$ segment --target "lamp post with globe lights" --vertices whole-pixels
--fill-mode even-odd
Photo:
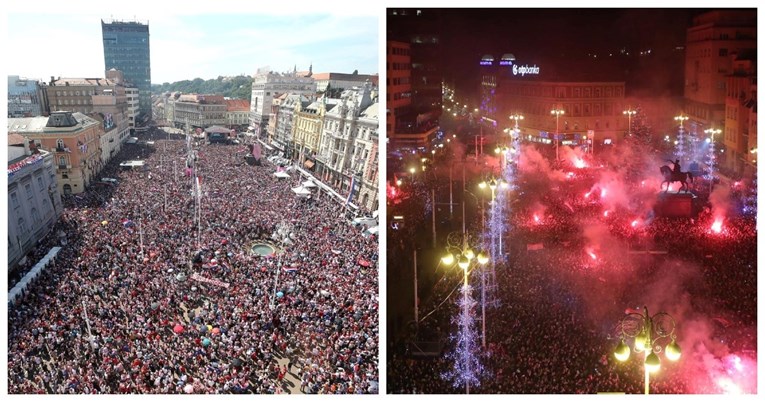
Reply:
[[[671,361],[677,361],[681,355],[681,350],[676,341],[676,322],[672,316],[664,312],[657,313],[653,316],[649,315],[648,309],[644,306],[642,313],[634,310],[629,310],[619,323],[618,326],[620,341],[614,351],[614,356],[618,361],[623,362],[629,358],[631,351],[629,345],[625,342],[625,338],[634,338],[634,351],[638,353],[643,352],[645,356],[644,361],[644,372],[645,378],[644,393],[649,395],[650,374],[658,371],[661,364],[658,354],[663,353]],[[660,343],[667,339],[671,341],[665,346],[661,346]]]

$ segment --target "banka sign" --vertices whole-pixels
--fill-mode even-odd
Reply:
[[[525,65],[521,66],[517,65],[513,65],[512,69],[513,75],[519,75],[523,76],[528,74],[529,75],[538,75],[540,70],[540,68],[539,67],[535,65],[531,66]]]

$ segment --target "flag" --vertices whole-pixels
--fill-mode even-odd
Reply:
[[[283,267],[283,271],[286,272],[295,272],[299,269],[297,267],[293,267],[292,266],[288,267]]]
[[[348,196],[345,203],[346,205],[351,202],[349,201],[352,199],[355,187],[355,175],[352,175],[351,178],[350,188]]]

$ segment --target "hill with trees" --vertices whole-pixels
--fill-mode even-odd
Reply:
[[[183,93],[216,94],[235,99],[240,99],[251,100],[252,82],[252,77],[248,76],[224,77],[220,76],[215,79],[205,80],[198,78],[170,83],[166,82],[160,85],[156,84],[152,84],[152,93],[172,92],[179,91]]]

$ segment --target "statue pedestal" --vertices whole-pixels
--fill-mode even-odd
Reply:
[[[660,192],[657,198],[657,202],[654,207],[655,216],[679,218],[691,218],[697,216],[697,208],[693,207],[696,205],[697,198],[696,195],[690,192],[682,192],[678,193],[672,192]]]

